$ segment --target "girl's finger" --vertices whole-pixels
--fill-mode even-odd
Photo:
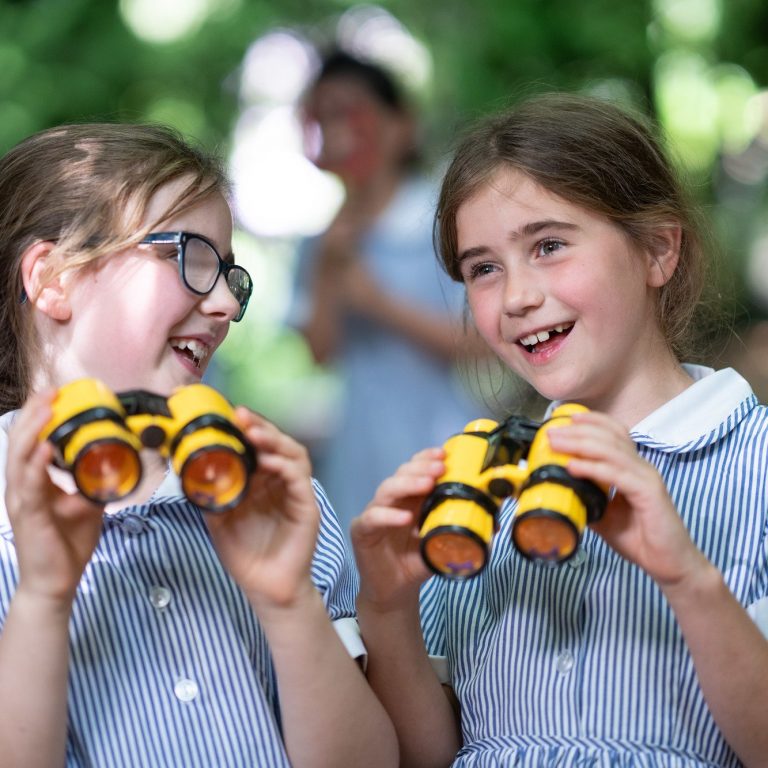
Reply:
[[[428,460],[443,460],[446,455],[445,449],[441,447],[430,447],[417,452],[411,459],[411,461]]]
[[[9,461],[16,457],[20,457],[24,462],[31,455],[40,443],[39,437],[40,433],[52,416],[51,405],[54,395],[51,391],[32,395],[26,405],[22,408],[9,433]]]
[[[309,454],[304,446],[269,423],[251,425],[244,430],[245,435],[257,451],[261,454],[275,454],[302,461],[307,467],[309,463]]]
[[[434,488],[435,478],[428,474],[406,474],[391,476],[380,485],[370,506],[397,506],[406,499],[424,497]]]
[[[554,451],[594,459],[614,457],[618,455],[627,456],[637,456],[637,448],[628,433],[611,433],[604,430],[578,426],[565,426],[548,430],[547,435],[550,446]]]
[[[417,460],[413,460],[399,467],[394,476],[399,477],[404,477],[414,475],[420,476],[427,475],[436,478],[445,472],[445,464],[443,460],[439,459],[425,458]]]
[[[377,535],[385,529],[411,527],[414,523],[414,514],[406,509],[392,507],[372,506],[367,508],[364,514],[354,519],[352,523],[352,528],[360,537],[367,537],[373,535]]]

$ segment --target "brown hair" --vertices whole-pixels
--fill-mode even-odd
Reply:
[[[692,207],[649,122],[610,103],[591,97],[551,93],[529,98],[513,109],[480,122],[461,142],[443,179],[435,222],[435,244],[444,267],[453,280],[461,281],[458,264],[456,218],[459,207],[503,168],[519,171],[561,198],[603,216],[621,228],[632,243],[643,249],[652,249],[658,228],[678,223],[682,233],[679,262],[674,273],[659,291],[657,313],[660,327],[671,349],[682,360],[694,347],[692,319],[700,303],[710,267],[709,240],[700,217]]]
[[[215,191],[227,194],[229,187],[219,159],[190,144],[172,129],[155,125],[97,123],[60,126],[29,136],[0,159],[0,414],[21,406],[30,393],[33,359],[37,343],[28,302],[22,303],[21,257],[28,247],[38,241],[51,241],[56,244],[48,259],[50,277],[71,269],[84,269],[97,259],[136,244],[156,223],[188,208]],[[160,219],[141,228],[149,202],[159,188],[183,177],[190,181]]]

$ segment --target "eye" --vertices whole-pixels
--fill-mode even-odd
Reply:
[[[178,248],[174,245],[169,245],[163,244],[155,247],[158,247],[157,254],[161,259],[176,259],[178,256]]]
[[[176,245],[172,243],[139,243],[138,248],[149,252],[154,256],[163,260],[177,258],[178,253],[178,249]]]
[[[473,264],[465,263],[462,267],[462,276],[465,282],[471,282],[486,275],[490,274],[496,271],[496,265],[490,262],[477,262]]]
[[[535,247],[535,253],[539,256],[548,256],[566,246],[565,243],[561,240],[551,238],[547,238],[538,242]]]

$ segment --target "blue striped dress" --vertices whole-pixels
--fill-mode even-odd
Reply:
[[[212,546],[199,510],[178,495],[164,496],[165,483],[148,504],[130,507],[105,517],[101,539],[79,585],[70,626],[71,665],[68,698],[68,738],[66,760],[67,767],[166,768],[289,767],[282,740],[276,680],[265,636],[243,593],[223,569]],[[338,524],[322,489],[315,487],[323,518],[311,574],[332,619],[342,623],[353,617],[357,577]],[[0,503],[0,632],[18,579],[12,533]],[[0,442],[8,436],[0,428]]]
[[[595,534],[587,530],[576,558],[552,570],[527,561],[513,549],[509,530],[514,503],[504,507],[488,567],[477,577],[461,583],[433,577],[422,590],[422,622],[429,654],[447,658],[449,680],[461,704],[463,746],[454,765],[468,768],[507,766],[618,768],[736,766],[740,764],[713,721],[699,688],[691,659],[673,615],[656,585],[645,573],[616,554]],[[696,383],[632,430],[640,454],[658,468],[696,544],[723,573],[728,586],[764,630],[768,608],[768,558],[766,530],[768,519],[768,409],[759,405],[746,382],[730,368],[717,373],[691,365]]]

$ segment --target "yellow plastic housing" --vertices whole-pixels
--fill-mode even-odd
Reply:
[[[492,480],[505,480],[508,487],[514,489],[522,476],[519,467],[509,465],[499,466],[487,465],[489,450],[489,435],[499,424],[491,419],[478,419],[467,424],[463,432],[449,438],[444,445],[446,470],[438,480],[431,508],[424,517],[420,526],[421,550],[426,563],[435,572],[458,579],[473,577],[487,564],[500,500],[491,490]],[[467,492],[468,498],[458,497],[453,493],[454,489]]]
[[[194,503],[209,510],[223,510],[235,505],[243,496],[248,480],[248,473],[244,447],[239,439],[216,428],[204,428],[185,436],[180,442],[172,458],[173,466],[180,478],[185,495]]]
[[[137,438],[121,423],[124,413],[121,403],[108,387],[96,379],[88,378],[74,381],[60,388],[52,405],[52,417],[40,433],[40,439],[51,439],[58,451],[58,462],[72,473],[79,491],[86,497],[98,503],[105,503],[123,498],[135,489],[141,478],[141,465],[138,453],[141,446]]]
[[[249,470],[246,447],[240,438],[212,424],[189,432],[180,439],[171,457],[174,471],[179,475],[185,495],[194,503],[210,511],[221,511],[237,504],[243,496],[247,487]],[[168,400],[168,405],[179,431],[198,418],[213,415],[218,416],[231,424],[234,419],[234,410],[227,400],[215,390],[203,384],[194,384],[176,391]]]
[[[97,502],[104,503],[125,497],[135,489],[141,478],[141,448],[151,448],[170,458],[185,493],[192,502],[210,511],[220,511],[237,504],[244,495],[254,463],[254,451],[234,423],[234,409],[222,395],[207,385],[195,384],[179,388],[168,398],[140,390],[123,393],[123,401],[104,384],[96,379],[80,379],[60,387],[52,406],[53,416],[41,431],[39,439],[52,441],[57,448],[56,463],[71,472],[81,494]]]
[[[139,453],[140,445],[134,436],[124,428],[114,422],[101,421],[85,425],[76,432],[65,449],[65,460],[70,468],[78,488],[84,496],[98,503],[105,503],[118,500],[130,494],[138,485],[142,473]]]
[[[515,545],[519,551],[531,559],[552,562],[560,562],[572,556],[577,548],[587,520],[586,508],[574,491],[556,483],[542,483],[522,492],[520,497],[512,533]]]
[[[422,553],[432,569],[445,575],[457,578],[465,578],[476,574],[485,566],[494,529],[494,519],[485,509],[474,502],[462,499],[445,499],[426,518],[420,532],[422,539]]]
[[[585,504],[573,488],[561,483],[544,481],[524,489],[520,495],[512,528],[513,541],[518,550],[529,559],[555,564],[570,558],[576,550],[587,522],[587,510]],[[588,411],[586,407],[573,403],[567,403],[556,408],[549,419],[540,426],[530,447],[527,470],[529,476],[541,467],[554,466],[565,467],[572,456],[552,451],[547,434],[549,429],[569,424],[574,413]]]

